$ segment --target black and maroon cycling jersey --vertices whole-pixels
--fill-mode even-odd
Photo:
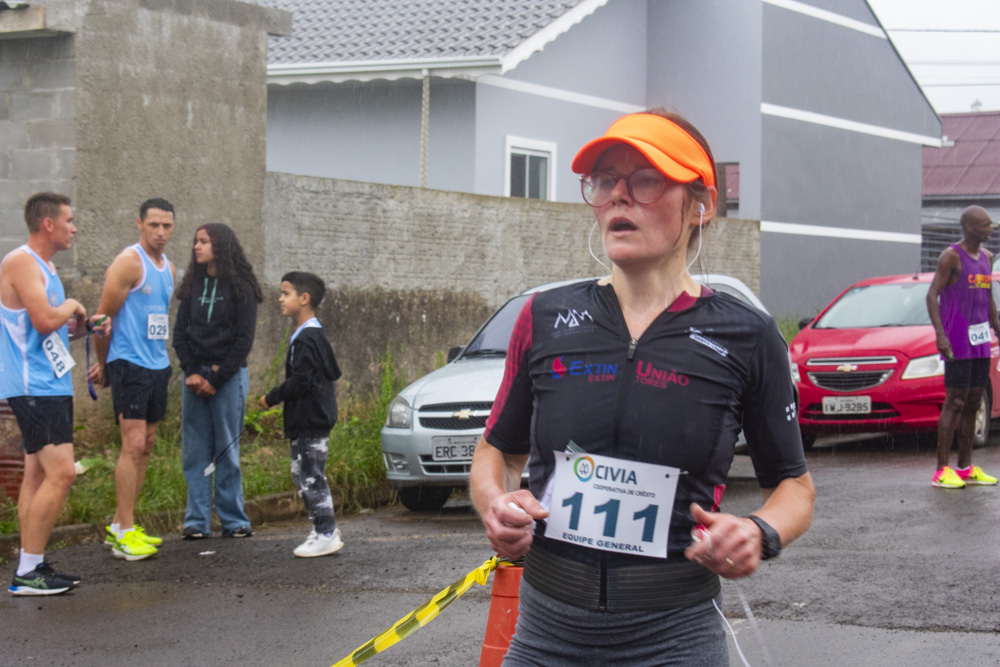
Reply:
[[[504,379],[486,426],[485,440],[507,454],[530,454],[528,466],[531,492],[539,498],[554,467],[553,452],[564,451],[571,440],[589,453],[676,467],[682,471],[673,509],[667,561],[682,560],[693,523],[688,507],[694,501],[707,509],[719,507],[739,430],[743,428],[760,486],[771,489],[784,479],[806,473],[786,346],[772,318],[730,296],[704,288],[699,299],[684,295],[657,317],[637,341],[631,339],[613,288],[590,281],[537,293],[524,306],[510,339]],[[535,545],[583,562],[596,562],[600,555],[592,549],[545,538],[540,522]],[[649,563],[646,557],[605,552],[608,565]]]

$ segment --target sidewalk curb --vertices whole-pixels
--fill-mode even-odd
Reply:
[[[268,522],[286,520],[307,516],[303,503],[296,492],[285,492],[262,496],[245,502],[244,509],[254,527]],[[104,541],[104,530],[103,525],[79,524],[58,526],[54,528],[49,541],[49,545],[69,546],[92,542]],[[153,533],[177,532],[182,524],[184,510],[169,510],[138,516],[139,522]],[[19,556],[20,538],[18,533],[0,536],[0,558],[15,559]]]

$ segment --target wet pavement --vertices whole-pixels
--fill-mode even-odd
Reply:
[[[438,514],[415,514],[399,508],[340,519],[345,547],[337,556],[298,560],[290,553],[310,529],[304,520],[263,526],[252,539],[211,539],[190,543],[170,534],[157,557],[134,564],[116,560],[99,544],[77,545],[49,553],[58,568],[82,575],[84,583],[70,594],[48,598],[0,597],[0,665],[331,665],[491,556],[488,544],[468,502],[458,498]],[[996,574],[1000,558],[1000,489],[983,487],[954,491],[930,487],[935,454],[909,440],[820,444],[808,456],[818,493],[813,529],[750,579],[724,583],[724,609],[750,665],[922,667],[957,661],[1000,666],[1000,596]],[[475,586],[426,627],[364,664],[373,665],[478,665],[489,604],[489,589]],[[751,480],[732,479],[722,508],[744,514],[759,504],[759,491]],[[1000,447],[995,443],[975,453],[975,461],[994,474],[1000,471]],[[748,620],[741,595],[754,615],[763,643]],[[14,566],[8,562],[0,571],[9,580]],[[750,469],[743,458],[736,468],[744,476]],[[734,649],[731,665],[743,665]]]

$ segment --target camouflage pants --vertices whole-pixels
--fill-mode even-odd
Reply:
[[[306,508],[317,533],[329,533],[335,530],[336,526],[332,496],[325,474],[325,466],[328,454],[328,437],[301,437],[290,440],[290,450],[291,458],[290,469],[293,482]]]

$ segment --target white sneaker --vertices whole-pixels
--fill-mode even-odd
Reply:
[[[293,552],[295,556],[304,558],[317,557],[332,554],[340,550],[344,545],[341,539],[338,527],[329,537],[320,534],[316,534],[314,530],[304,543],[298,546]]]

